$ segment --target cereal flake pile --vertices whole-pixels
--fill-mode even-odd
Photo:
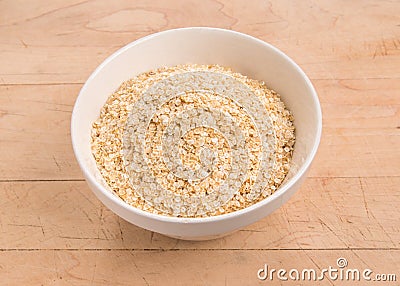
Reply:
[[[101,174],[109,188],[128,204],[145,211],[168,216],[183,217],[205,217],[225,214],[245,208],[269,196],[279,188],[289,170],[295,139],[293,117],[287,109],[277,93],[267,88],[264,82],[250,79],[227,68],[216,65],[190,65],[165,67],[141,74],[123,83],[109,98],[101,110],[100,117],[93,123],[92,134],[92,152]]]

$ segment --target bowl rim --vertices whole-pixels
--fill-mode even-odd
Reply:
[[[86,179],[105,195],[110,200],[124,209],[137,215],[146,217],[153,220],[171,223],[190,223],[197,224],[221,221],[232,219],[253,211],[281,198],[293,185],[303,177],[310,166],[317,152],[320,142],[322,131],[322,112],[320,102],[314,87],[311,81],[305,73],[291,58],[274,46],[264,41],[250,35],[235,31],[226,29],[211,27],[186,27],[184,28],[170,29],[148,35],[140,38],[124,46],[109,56],[96,68],[83,85],[75,102],[71,118],[71,137],[73,150],[77,161]],[[210,31],[222,33],[227,33],[256,42],[263,45],[272,50],[291,64],[303,78],[310,90],[316,108],[317,124],[318,124],[316,138],[309,154],[304,162],[291,179],[270,196],[256,203],[245,208],[230,213],[207,217],[187,218],[175,217],[151,213],[140,209],[130,205],[124,201],[97,181],[92,173],[88,171],[85,162],[78,152],[75,125],[77,125],[76,119],[77,109],[88,86],[92,80],[108,63],[121,54],[132,47],[155,37],[165,34],[188,30],[197,31]]]

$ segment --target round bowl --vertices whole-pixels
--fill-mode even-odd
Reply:
[[[282,205],[298,190],[317,151],[321,135],[322,123],[321,109],[317,95],[309,79],[296,63],[278,49],[269,44],[248,35],[228,30],[202,27],[194,27],[170,30],[150,35],[130,43],[107,58],[92,74],[82,88],[74,106],[71,122],[72,145],[78,162],[88,184],[97,197],[112,211],[127,221],[140,227],[172,237],[189,240],[210,239],[225,235],[255,222],[268,215]],[[290,170],[284,182],[277,191],[265,199],[245,209],[222,215],[203,218],[183,218],[163,216],[146,212],[129,205],[107,188],[98,170],[91,152],[91,125],[99,116],[101,108],[111,93],[117,89],[122,82],[140,73],[163,66],[172,66],[185,63],[208,64],[217,64],[230,67],[235,71],[254,79],[265,81],[268,87],[277,91],[288,108],[293,113],[296,130],[296,141]]]

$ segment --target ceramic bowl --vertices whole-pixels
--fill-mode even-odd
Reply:
[[[88,184],[97,197],[112,211],[127,221],[140,227],[172,237],[189,240],[208,239],[216,238],[249,225],[265,217],[281,206],[298,190],[304,179],[317,151],[321,135],[322,117],[319,101],[315,89],[306,75],[295,62],[278,49],[267,43],[245,34],[223,29],[200,27],[193,27],[166,31],[150,35],[130,43],[107,58],[92,74],[82,88],[74,106],[71,122],[71,134],[74,152]],[[98,117],[101,108],[110,94],[117,89],[122,82],[140,73],[163,66],[172,66],[185,63],[214,64],[230,67],[234,70],[254,79],[265,81],[268,87],[278,92],[286,105],[292,112],[295,118],[296,140],[290,171],[285,181],[276,192],[267,198],[249,207],[232,213],[207,218],[181,218],[158,215],[143,211],[127,204],[107,188],[103,181],[91,152],[91,125]]]

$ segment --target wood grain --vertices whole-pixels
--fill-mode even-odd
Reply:
[[[400,194],[400,100],[400,2],[363,0],[308,1],[176,0],[131,1],[121,0],[71,0],[37,1],[2,0],[0,6],[0,165],[0,284],[11,285],[289,285],[316,285],[302,281],[257,281],[257,270],[266,263],[275,268],[322,268],[335,265],[339,257],[347,258],[350,268],[370,268],[376,273],[397,273],[397,282],[368,282],[368,285],[399,285],[400,273]],[[201,242],[178,241],[134,226],[122,220],[102,205],[88,188],[75,161],[71,147],[69,126],[72,108],[80,89],[90,74],[108,55],[132,41],[154,32],[186,26],[211,26],[231,29],[249,34],[271,43],[289,55],[303,68],[317,89],[323,109],[323,135],[319,151],[305,183],[296,195],[275,213],[248,227],[221,239]],[[344,282],[325,280],[320,285],[365,285],[366,282]]]
[[[348,177],[371,176],[396,176],[400,174],[400,149],[393,146],[400,145],[400,115],[398,99],[398,92],[400,88],[400,80],[373,80],[313,80],[320,97],[324,115],[322,140],[319,152],[310,174],[313,177]],[[70,139],[70,119],[74,101],[81,87],[80,83],[54,85],[10,85],[0,86],[0,128],[2,135],[0,139],[0,180],[71,180],[83,178],[73,155]]]
[[[266,264],[275,269],[312,269],[319,271],[330,266],[338,268],[335,261],[341,257],[346,258],[349,264],[349,268],[363,270],[368,268],[373,271],[372,278],[376,274],[387,274],[396,273],[400,265],[399,261],[400,251],[380,251],[386,260],[376,259],[376,252],[371,250],[325,250],[321,251],[307,250],[298,251],[294,250],[281,251],[261,250],[226,250],[152,251],[133,251],[125,250],[109,251],[105,250],[89,251],[80,251],[52,250],[50,251],[20,251],[4,252],[0,257],[0,268],[5,274],[3,282],[9,285],[140,285],[236,285],[240,286],[257,285],[317,285],[381,285],[394,285],[393,282],[361,281],[331,281],[326,278],[321,281],[280,281],[275,277],[272,281],[268,280],[261,281],[257,279],[257,271]]]
[[[371,248],[394,249],[400,248],[400,230],[398,210],[400,203],[400,196],[397,192],[400,181],[400,177],[384,177],[380,178],[309,178],[299,192],[286,204],[270,216],[248,227],[222,239],[212,241],[196,242],[181,241],[150,232],[125,222],[101,204],[88,188],[85,182],[0,182],[0,215],[1,219],[0,230],[0,249],[130,249],[134,250],[153,249],[307,249],[344,249]]]
[[[274,44],[296,60],[312,79],[345,79],[400,78],[400,71],[397,64],[400,58],[400,33],[399,29],[400,17],[393,11],[399,11],[399,3],[387,1],[383,4],[373,1],[305,1],[220,1],[204,0],[199,6],[197,1],[146,1],[129,1],[117,0],[110,4],[107,0],[95,1],[57,1],[49,5],[43,1],[31,1],[21,4],[17,1],[2,1],[0,9],[5,16],[0,19],[0,33],[1,37],[0,52],[0,82],[9,84],[30,83],[83,83],[97,65],[118,48],[138,38],[153,32],[185,26],[212,26],[232,29],[250,34]]]

